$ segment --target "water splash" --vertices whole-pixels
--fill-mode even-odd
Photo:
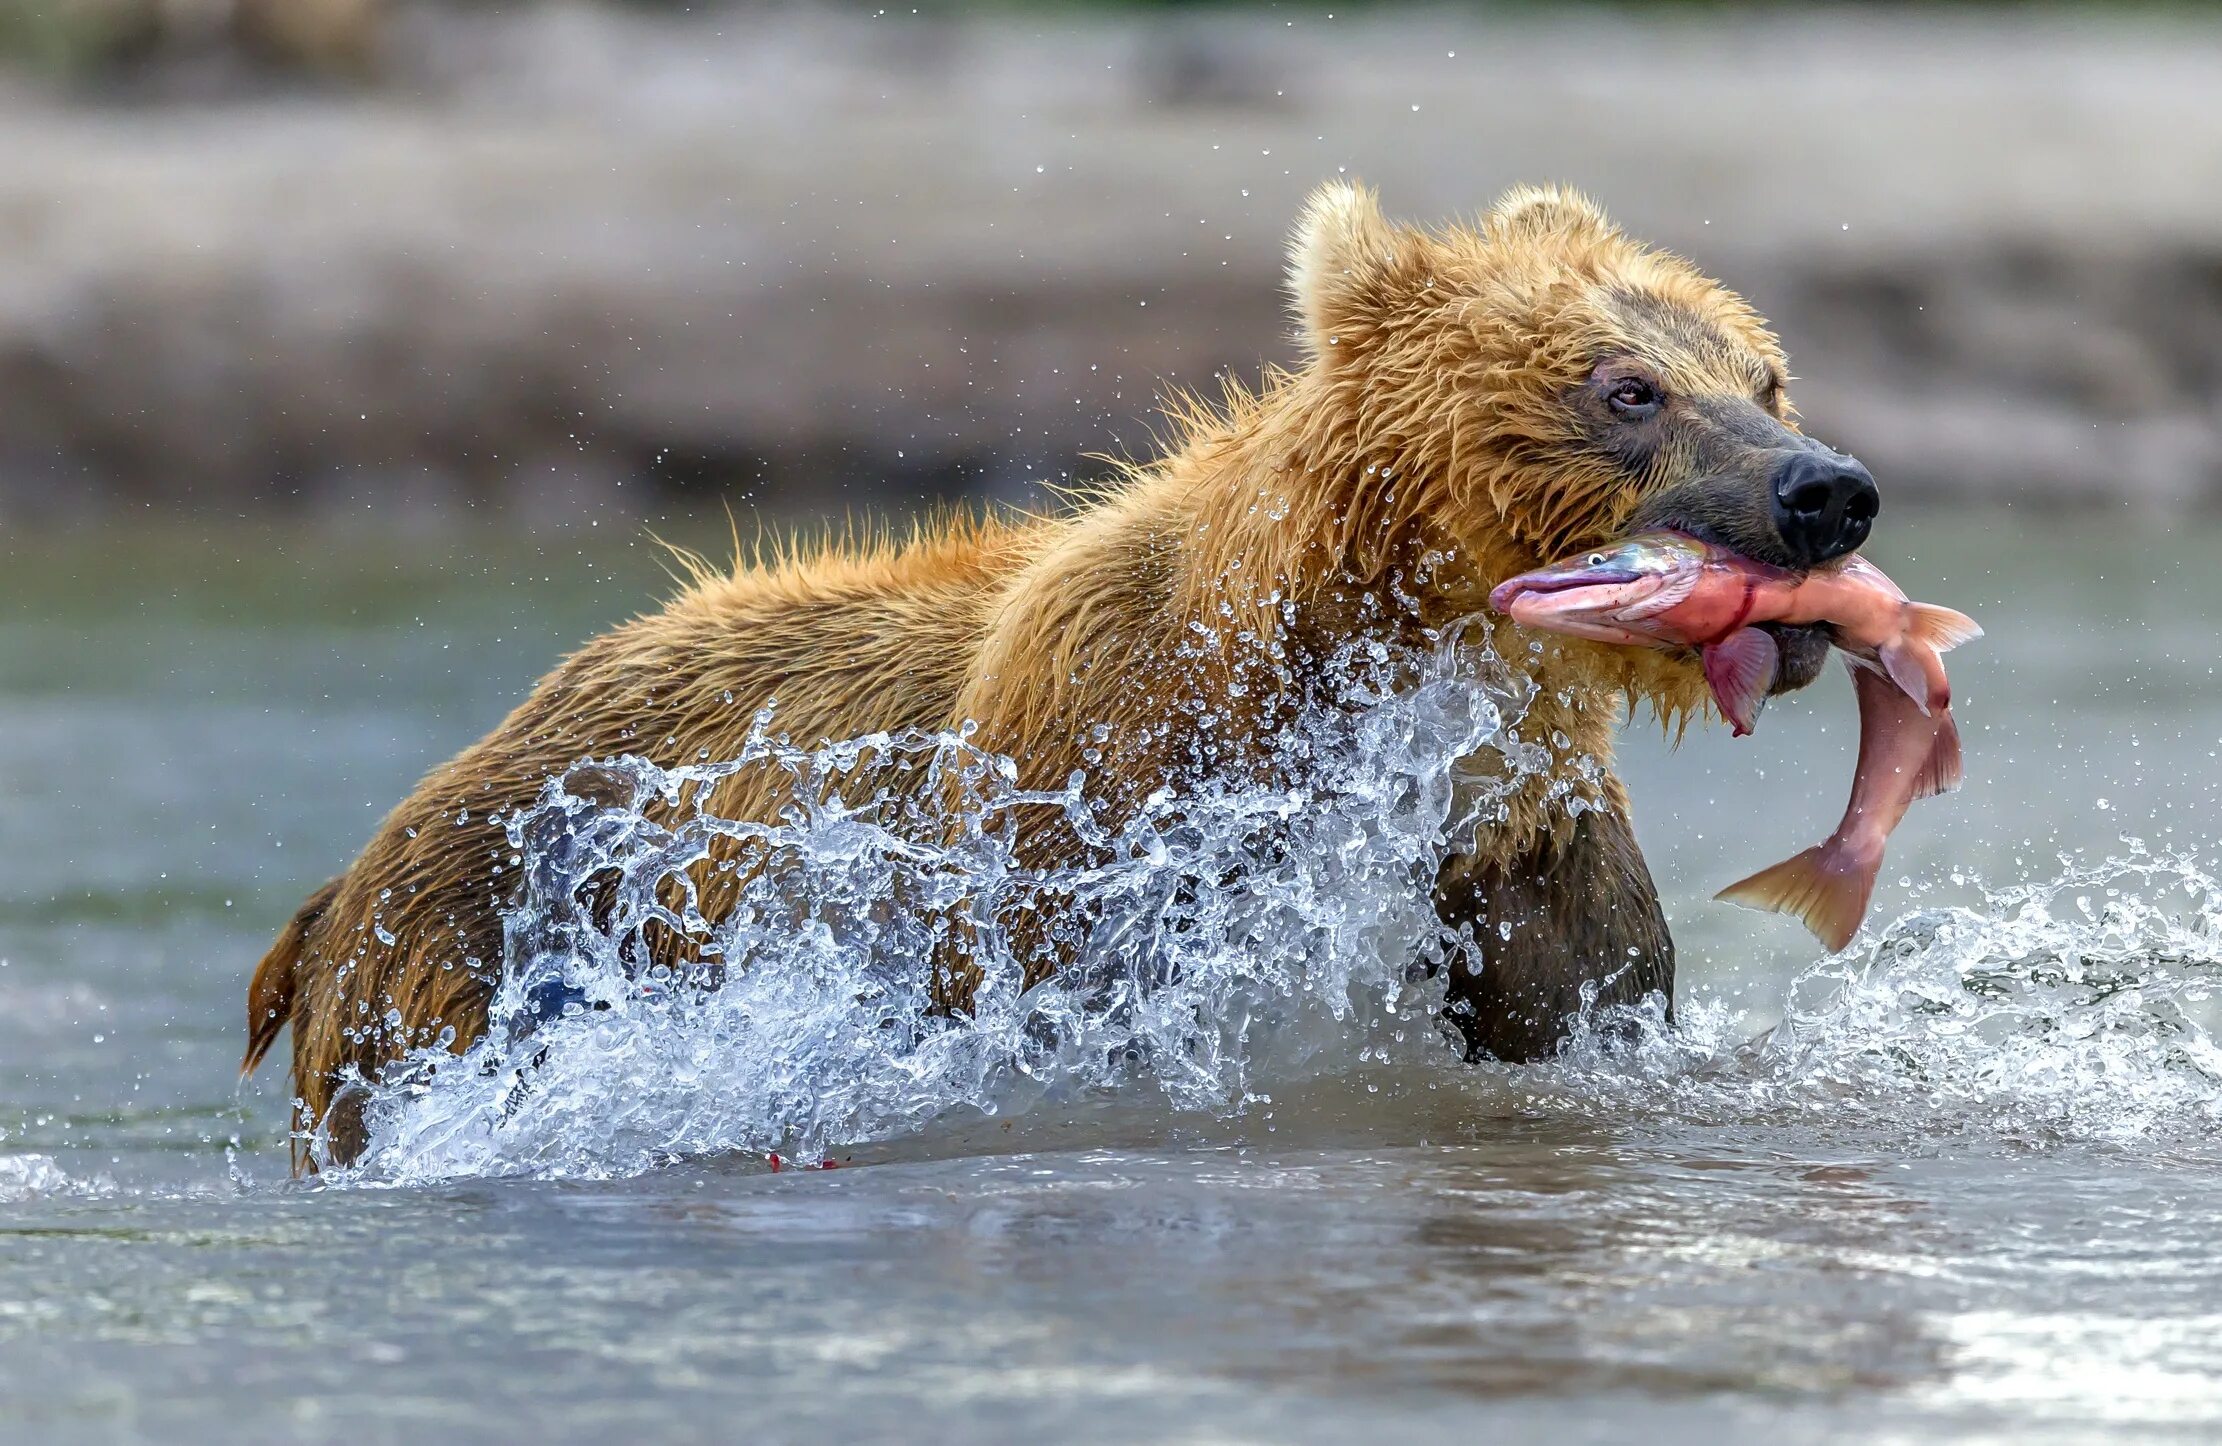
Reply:
[[[507,920],[505,967],[488,1035],[458,1060],[432,1050],[365,1092],[369,1147],[345,1177],[416,1181],[470,1174],[625,1174],[675,1156],[738,1149],[809,1159],[968,1109],[986,1114],[1147,1082],[1178,1110],[1240,1110],[1264,1081],[1324,1053],[1339,1067],[1355,1046],[1442,1051],[1424,975],[1452,944],[1431,906],[1431,887],[1443,851],[1493,821],[1526,778],[1595,769],[1517,734],[1535,685],[1492,653],[1485,633],[1459,628],[1423,657],[1360,644],[1336,662],[1334,690],[1279,742],[1275,782],[1161,788],[1116,827],[1105,823],[1082,776],[1054,790],[1019,788],[1014,765],[954,734],[882,733],[810,750],[777,742],[765,720],[738,759],[668,770],[625,757],[574,767],[508,827],[523,862],[526,895]],[[743,768],[785,772],[793,805],[773,824],[723,818],[700,807],[714,784]],[[1087,843],[1093,863],[1045,871],[1021,862],[1015,820],[1047,810]],[[966,1017],[934,1008],[931,965],[961,936],[964,958],[981,973]],[[710,920],[688,871],[736,852],[739,901]],[[658,928],[701,941],[701,964],[647,965],[642,939]],[[1066,966],[1028,987],[1041,946],[1026,917],[1047,897],[1051,947]],[[1583,807],[1577,788],[1557,786],[1558,806]]]
[[[1738,1012],[1701,998],[1668,1030],[1654,1014],[1634,1021],[1641,1044],[1627,1049],[1627,1020],[1615,1034],[1589,1026],[1543,1086],[1564,1106],[1603,1113],[1646,1108],[1704,1121],[1766,1124],[1792,1122],[1880,1129],[1904,1138],[1976,1135],[2041,1145],[2068,1140],[2151,1147],[2176,1142],[2204,1146],[2222,1117],[2222,1057],[2213,1006],[2222,977],[2222,884],[2190,855],[2152,853],[2134,843],[2125,857],[2070,863],[2054,880],[1978,891],[1980,904],[1913,911],[1797,977],[1776,1027],[1750,1040]]]
[[[80,1179],[69,1174],[51,1157],[38,1154],[0,1156],[0,1203],[16,1203],[47,1198],[107,1194],[113,1188],[104,1178]]]
[[[488,1036],[458,1059],[433,1050],[366,1090],[367,1151],[327,1180],[417,1181],[488,1174],[614,1175],[693,1153],[776,1152],[797,1160],[913,1132],[933,1121],[1143,1088],[1180,1112],[1237,1113],[1275,1082],[1393,1059],[1451,1073],[1436,1020],[1440,990],[1420,979],[1456,945],[1435,919],[1429,887],[1442,854],[1487,828],[1522,782],[1594,769],[1518,732],[1534,685],[1463,631],[1420,658],[1362,646],[1341,660],[1337,690],[1285,737],[1274,784],[1163,789],[1116,828],[1101,820],[1084,777],[1047,791],[1019,788],[1014,765],[957,735],[894,732],[800,750],[760,730],[739,759],[666,770],[629,757],[579,765],[508,826],[523,861],[527,895],[507,919],[506,962]],[[2222,1116],[2222,1053],[2210,1007],[2222,969],[2222,886],[2193,858],[2132,850],[2129,858],[2076,864],[2051,882],[1982,890],[1979,903],[1911,912],[1797,978],[1774,1027],[1754,1040],[1744,1011],[1702,994],[1684,999],[1671,1029],[1660,1003],[1581,1023],[1561,1059],[1482,1084],[1577,1117],[1875,1131],[1886,1137],[2200,1144]],[[795,802],[774,824],[725,819],[698,806],[714,784],[744,767],[782,770]],[[1091,865],[1047,871],[1021,863],[1014,820],[1050,810],[1094,849]],[[956,927],[981,976],[968,1017],[936,1010],[929,981]],[[720,848],[747,855],[737,904],[710,923],[688,875]],[[1028,988],[1036,945],[1012,922],[1052,896],[1064,969]],[[643,935],[656,927],[700,940],[702,962],[677,969],[645,963]],[[1561,787],[1556,806],[1579,810],[1580,790]]]

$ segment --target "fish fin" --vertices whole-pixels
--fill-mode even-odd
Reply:
[[[1905,696],[1901,685],[1891,681],[1875,661],[1844,653],[1859,705],[1862,736],[1913,724],[1893,720],[1907,701],[1919,708],[1919,699]],[[1956,789],[1962,781],[1960,737],[1955,720],[1947,707],[1941,707],[1931,716],[1931,748],[1911,783],[1910,801],[1930,797]]]
[[[1684,602],[1694,590],[1701,574],[1701,568],[1687,567],[1664,575],[1657,591],[1617,611],[1615,616],[1624,621],[1637,621],[1668,611]]]
[[[1702,648],[1702,667],[1720,711],[1730,723],[1735,737],[1749,735],[1754,727],[1776,673],[1779,651],[1772,637],[1756,628],[1742,628],[1720,641]]]
[[[1785,913],[1797,918],[1832,952],[1843,950],[1855,935],[1868,909],[1880,863],[1879,855],[1870,867],[1843,858],[1832,842],[1814,846],[1725,888],[1714,895],[1716,899],[1763,911]]]
[[[1910,618],[1907,629],[1909,635],[1938,653],[1947,652],[1961,644],[1982,637],[1984,631],[1972,618],[1949,608],[1909,601]]]
[[[1880,670],[1912,700],[1924,716],[1928,716],[1931,710],[1928,672],[1923,666],[1915,647],[1903,638],[1883,645],[1877,650]]]
[[[1914,783],[1912,798],[1917,800],[1948,793],[1958,788],[1963,780],[1963,764],[1960,735],[1953,717],[1948,709],[1938,716],[1939,723],[1931,751]]]

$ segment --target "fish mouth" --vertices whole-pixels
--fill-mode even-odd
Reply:
[[[1490,604],[1517,624],[1563,635],[1610,643],[1658,646],[1657,640],[1629,626],[1625,615],[1659,593],[1665,581],[1660,575],[1609,563],[1544,570],[1512,579],[1492,591]]]
[[[1624,588],[1641,580],[1642,575],[1629,567],[1597,566],[1529,573],[1505,581],[1492,590],[1488,601],[1492,609],[1501,613],[1512,613],[1516,604],[1527,598],[1543,598],[1558,594],[1601,588]],[[1595,610],[1593,604],[1579,609],[1583,611]]]

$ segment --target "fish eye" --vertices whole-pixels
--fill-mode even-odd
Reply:
[[[1603,565],[1607,560],[1607,555],[1599,551],[1589,555],[1586,561],[1586,565],[1594,567]]]
[[[1661,401],[1658,391],[1652,384],[1640,377],[1629,376],[1617,379],[1611,383],[1607,392],[1608,403],[1618,414],[1633,419],[1647,418],[1658,411]]]

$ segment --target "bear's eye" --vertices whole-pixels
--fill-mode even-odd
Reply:
[[[1613,382],[1608,392],[1608,400],[1614,410],[1625,416],[1637,418],[1650,416],[1659,409],[1660,399],[1656,389],[1645,380],[1635,377],[1626,377]]]

